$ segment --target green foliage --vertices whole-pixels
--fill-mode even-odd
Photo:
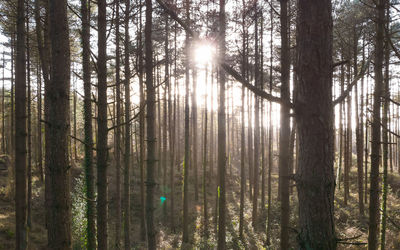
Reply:
[[[5,232],[7,239],[13,239],[15,234],[11,229],[7,228],[5,231]]]
[[[79,177],[74,180],[75,184],[74,189],[71,195],[72,205],[72,230],[73,248],[77,250],[80,249],[86,249],[87,239],[87,235],[86,230],[87,226],[86,209],[86,201],[84,197],[85,191],[84,179],[84,175],[82,173]]]

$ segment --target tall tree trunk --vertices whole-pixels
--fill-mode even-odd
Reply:
[[[164,123],[163,130],[163,169],[163,187],[162,191],[165,198],[167,197],[167,179],[168,153],[167,155],[168,147],[168,139],[171,140],[168,133],[169,129],[168,117],[171,119],[171,116],[167,115],[170,108],[167,98],[168,92],[170,88],[169,69],[169,28],[168,17],[166,14],[165,27],[165,66],[164,70],[165,78],[165,86],[163,96],[163,125]],[[168,203],[166,198],[162,204],[163,208],[163,217],[166,222],[167,219],[167,205]]]
[[[244,227],[244,207],[245,197],[246,185],[245,154],[246,156],[245,149],[245,88],[246,87],[242,86],[242,90],[241,121],[241,145],[240,149],[241,153],[241,160],[240,173],[241,177],[240,202],[239,227],[239,235],[242,240],[244,237],[243,231]],[[245,56],[246,48],[246,42],[245,38],[246,34],[245,24],[245,20],[246,16],[244,11],[242,14],[242,62],[241,73],[243,78],[246,79],[246,54]],[[243,8],[245,8],[245,0],[242,1]]]
[[[154,212],[154,189],[155,185],[154,174],[154,168],[156,160],[155,151],[156,142],[155,131],[155,87],[153,84],[153,72],[152,74],[153,63],[152,30],[152,0],[146,0],[146,12],[145,35],[145,63],[146,77],[147,99],[147,180],[146,185],[147,189],[146,204],[147,235],[148,239],[148,249],[156,249],[156,232],[154,226],[154,220],[153,216]]]
[[[270,101],[269,106],[269,120],[268,143],[268,160],[269,158],[268,166],[267,189],[268,187],[267,200],[267,228],[266,235],[267,233],[267,238],[266,242],[268,246],[270,245],[271,229],[271,216],[272,190],[271,179],[273,163],[273,134],[272,111],[272,104]],[[273,10],[271,7],[270,14],[271,29],[270,34],[270,66],[269,64],[270,69],[269,74],[269,90],[272,94],[273,82],[273,68],[272,70],[273,64],[273,33],[274,29],[273,22]]]
[[[27,171],[28,181],[27,204],[27,224],[30,229],[32,228],[31,211],[32,213],[32,135],[31,112],[31,81],[30,77],[31,73],[30,54],[29,23],[29,12],[27,12],[26,21],[26,29],[27,33],[26,40],[26,57],[27,77],[26,75],[27,83],[27,90],[28,90],[26,102],[27,108],[27,127],[28,125],[27,133],[27,138],[28,142],[27,147],[27,164],[28,166]]]
[[[108,247],[107,222],[108,217],[107,192],[107,177],[108,155],[107,137],[108,133],[107,122],[107,76],[106,55],[107,51],[106,36],[106,28],[107,24],[106,17],[106,0],[98,0],[98,58],[97,62],[98,74],[98,109],[97,122],[98,126],[97,137],[97,188],[98,192],[97,205],[97,226],[98,230],[97,239],[99,250],[106,250]]]
[[[116,88],[116,118],[115,116],[116,123],[116,127],[114,131],[114,138],[115,142],[114,149],[114,153],[116,172],[115,171],[116,177],[116,206],[115,241],[115,248],[120,250],[121,246],[121,116],[122,118],[121,109],[121,84],[120,69],[121,65],[120,60],[121,57],[120,52],[120,31],[119,33],[121,19],[120,18],[120,1],[116,1],[115,4],[116,11],[115,36],[115,52]]]
[[[248,119],[249,123],[248,124],[248,136],[247,134],[248,140],[248,154],[249,174],[249,194],[250,200],[252,200],[253,194],[253,162],[254,157],[253,150],[253,125],[251,104],[251,93],[248,89],[247,93],[247,97],[248,115]]]
[[[43,183],[44,179],[43,165],[42,144],[42,92],[42,83],[41,79],[42,75],[38,65],[37,72],[37,139],[36,143],[37,153],[37,160],[36,160],[39,171],[39,174],[40,182]]]
[[[333,171],[334,153],[334,143],[332,91],[332,9],[330,0],[306,0],[298,2],[297,44],[298,50],[297,73],[299,81],[295,97],[295,109],[300,147],[297,180],[297,184],[299,204],[299,221],[300,229],[299,242],[301,249],[336,249],[336,242],[333,213],[334,205],[334,175]]]
[[[208,215],[207,194],[207,187],[209,184],[208,180],[209,176],[207,174],[207,164],[208,166],[207,157],[207,142],[208,114],[208,106],[207,100],[208,96],[206,91],[206,93],[204,97],[204,125],[203,130],[204,128],[203,137],[203,191],[203,205],[204,227],[204,234],[208,239]],[[205,88],[208,92],[208,66],[206,63],[205,68]]]
[[[18,0],[17,7],[17,34],[16,61],[15,84],[15,133],[15,200],[16,222],[16,249],[28,249],[28,244],[27,211],[27,147],[26,141],[27,137],[26,116],[26,49],[25,8],[25,4],[23,0]]]
[[[130,230],[130,174],[131,156],[130,158],[131,150],[131,138],[130,105],[130,80],[131,76],[130,67],[129,55],[130,39],[129,30],[130,4],[130,0],[125,0],[125,20],[124,18],[125,26],[124,49],[124,57],[125,91],[125,141],[124,164],[124,245],[126,250],[131,249]]]
[[[86,209],[87,225],[86,229],[87,239],[87,248],[90,250],[96,249],[96,230],[95,215],[96,211],[95,204],[95,185],[93,159],[93,142],[92,119],[92,107],[91,84],[90,48],[90,6],[88,0],[81,0],[82,33],[82,64],[83,74],[84,96],[84,146],[85,155],[84,162],[85,177],[86,197]]]
[[[371,137],[372,135],[371,146],[371,161],[370,184],[370,193],[369,216],[368,248],[370,250],[377,249],[378,245],[379,206],[379,173],[381,138],[381,117],[380,113],[381,107],[381,98],[383,91],[383,78],[382,74],[383,64],[383,51],[384,35],[385,13],[385,6],[386,0],[378,0],[376,3],[376,8],[375,12],[376,24],[375,51],[375,83],[374,92],[372,125]]]
[[[6,114],[5,105],[5,65],[6,67],[5,60],[5,53],[3,50],[2,57],[2,106],[1,104],[2,110],[2,126],[1,130],[2,140],[2,153],[5,154],[7,153],[6,148],[6,136],[7,138],[5,131],[5,112]]]
[[[144,107],[145,103],[144,90],[144,80],[143,59],[144,61],[143,54],[142,27],[142,6],[143,5],[139,4],[139,21],[138,48],[139,80],[139,89],[140,107],[142,110],[139,115],[139,144],[140,142],[139,150],[140,186],[140,192],[141,208],[140,213],[141,217],[140,222],[140,230],[141,240],[145,241],[147,237],[146,231],[147,233],[145,210],[145,172],[144,168],[145,158],[145,116]]]
[[[349,189],[350,183],[349,176],[352,165],[352,111],[352,97],[350,93],[349,92],[347,99],[347,126],[346,133],[347,137],[345,146],[347,151],[347,156],[345,159],[346,162],[344,172],[344,205],[347,205],[349,197],[350,197],[350,187]],[[351,83],[350,78],[350,63],[348,63],[347,66],[347,81],[349,87]]]
[[[172,105],[172,95],[171,91],[172,89],[172,85],[169,81],[168,90],[168,105],[169,127],[169,135],[170,141],[169,139],[170,153],[170,185],[171,189],[170,194],[170,224],[173,231],[175,230],[175,218],[174,214],[175,198],[175,176],[176,152],[175,146],[176,138],[176,117],[177,105],[177,92],[176,67],[175,63],[174,71],[175,85],[173,98],[175,98]],[[176,25],[174,31],[174,45],[176,45]],[[169,52],[168,54],[168,62],[169,60]],[[174,49],[176,53],[176,48],[174,48]],[[174,59],[176,63],[176,58],[174,58]]]
[[[186,58],[185,63],[185,106],[184,111],[185,115],[184,128],[184,144],[185,146],[183,168],[184,166],[183,179],[183,227],[182,242],[186,244],[189,242],[189,217],[188,213],[189,205],[189,191],[188,187],[189,183],[190,153],[190,145],[189,136],[190,128],[189,122],[190,118],[189,105],[189,84],[190,80],[189,65],[190,43],[189,39],[189,35],[190,34],[186,33],[185,48],[185,54]],[[186,24],[190,26],[190,5],[189,0],[185,0],[186,16]]]
[[[257,220],[258,212],[258,205],[259,183],[259,174],[260,152],[260,99],[257,95],[254,98],[254,118],[255,116],[254,123],[254,157],[253,174],[254,180],[253,178],[254,186],[253,198],[252,223],[253,227],[256,228],[258,219]],[[255,79],[255,85],[257,88],[261,88],[260,79],[259,63],[258,28],[258,8],[257,1],[255,1],[255,59],[255,63],[254,67],[255,67],[254,73]]]
[[[289,150],[290,128],[290,119],[289,115],[290,109],[287,105],[282,105],[280,112],[280,123],[279,150],[279,167],[280,189],[280,202],[281,200],[280,209],[281,226],[280,237],[280,249],[289,249],[289,175],[289,160],[290,154]],[[287,12],[288,4],[288,0],[281,0],[280,3],[281,6],[280,11],[281,33],[281,98],[285,104],[290,102],[290,88],[289,84],[290,76],[290,56],[289,52],[288,25],[288,16]]]
[[[339,156],[339,160],[336,178],[336,181],[339,191],[341,187],[341,178],[342,174],[343,158],[346,159],[347,150],[346,149],[344,139],[345,138],[344,134],[345,134],[343,126],[344,114],[345,114],[344,109],[344,101],[342,101],[339,106]],[[344,91],[344,67],[345,66],[341,65],[340,70],[340,83],[341,95],[343,95]],[[342,54],[342,58],[343,60],[343,56]]]
[[[369,142],[368,137],[369,139],[368,132],[368,111],[367,113],[369,106],[369,79],[367,76],[366,83],[366,98],[365,103],[366,101],[365,107],[365,111],[364,109],[365,115],[365,120],[366,118],[365,127],[365,151],[364,156],[365,160],[364,165],[365,165],[364,170],[364,182],[365,180],[364,187],[365,188],[364,191],[365,191],[364,196],[364,203],[367,204],[368,202],[368,191],[369,193],[368,186],[368,162],[369,150],[368,146]],[[367,70],[367,74],[369,74],[369,70]]]
[[[359,86],[355,85],[355,107],[356,129],[355,127],[356,133],[356,140],[357,162],[357,175],[358,197],[359,201],[358,201],[360,217],[364,215],[364,214],[363,181],[363,142],[364,144],[363,137],[363,128],[361,124],[361,121],[359,107],[359,99],[358,90]],[[358,37],[356,27],[353,28],[354,36],[353,55],[354,59],[353,66],[353,72],[355,78],[358,73],[357,63],[358,49]]]
[[[198,166],[197,151],[198,153],[197,144],[198,131],[197,120],[197,71],[195,63],[193,61],[192,76],[193,85],[192,88],[192,104],[191,108],[192,108],[191,112],[192,120],[192,152],[191,159],[192,165],[194,172],[194,193],[195,191],[194,197],[195,201],[198,201]]]
[[[70,66],[69,32],[67,14],[67,0],[50,1],[50,32],[52,53],[51,74],[51,82],[48,90],[48,125],[49,161],[48,167],[49,171],[51,204],[50,211],[50,222],[48,226],[48,245],[50,249],[72,249],[71,234],[71,212],[70,189],[70,175],[69,171],[70,165],[68,153],[68,134],[70,125],[69,118]]]
[[[226,132],[225,128],[226,124],[225,111],[225,73],[223,69],[219,67],[219,96],[218,119],[218,173],[219,177],[218,196],[218,215],[218,250],[226,250],[226,241],[225,237],[226,233],[225,223],[226,199],[225,180],[226,168]],[[220,0],[219,19],[220,42],[219,45],[219,58],[223,63],[225,60],[225,53],[226,49],[225,38],[226,27],[225,6],[225,0]]]
[[[388,40],[390,37],[385,38],[384,57],[384,63],[385,69],[383,83],[383,92],[382,92],[384,100],[383,99],[382,125],[383,129],[382,134],[383,168],[382,185],[382,195],[381,214],[380,237],[380,249],[386,249],[386,235],[387,213],[387,207],[388,185],[388,177],[389,143],[390,143],[389,139],[390,123],[389,119],[390,101],[390,77],[389,73],[390,61],[390,55],[389,44]],[[385,27],[389,33],[389,27],[390,16],[389,11],[389,2],[386,2],[385,6],[386,10]]]

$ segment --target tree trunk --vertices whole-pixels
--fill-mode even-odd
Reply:
[[[298,50],[297,72],[299,80],[295,97],[295,110],[297,121],[299,144],[299,162],[297,178],[297,184],[299,204],[299,222],[300,228],[299,243],[301,249],[336,249],[336,242],[333,213],[334,205],[334,175],[333,171],[334,153],[334,141],[332,91],[332,11],[330,0],[306,0],[298,2],[297,44]]]
[[[48,226],[48,245],[50,249],[72,249],[71,236],[71,212],[70,189],[70,175],[69,171],[70,165],[68,153],[68,134],[70,125],[69,118],[70,66],[69,32],[67,14],[67,0],[57,0],[55,1],[50,1],[50,30],[52,54],[51,75],[51,80],[48,91],[48,124],[49,162],[48,168],[49,170],[51,206],[50,209],[50,222]]]
[[[121,248],[121,116],[122,118],[121,109],[121,84],[120,69],[121,65],[120,60],[121,57],[120,52],[120,31],[119,33],[121,19],[120,18],[120,1],[116,1],[115,4],[116,19],[115,26],[115,52],[116,88],[116,118],[115,116],[116,123],[116,127],[114,131],[114,138],[115,142],[114,149],[114,153],[116,172],[116,198],[116,218],[115,245],[116,250]]]
[[[138,53],[139,85],[139,89],[140,107],[142,110],[139,115],[139,144],[140,142],[139,151],[140,185],[140,194],[141,208],[140,213],[141,217],[140,222],[140,230],[141,240],[145,242],[147,235],[146,236],[147,229],[146,225],[145,200],[145,172],[144,168],[145,158],[145,116],[144,107],[145,103],[144,90],[143,57],[143,52],[142,29],[142,5],[139,5],[139,21],[138,48]]]
[[[154,226],[154,221],[153,217],[154,211],[154,189],[156,184],[154,178],[154,167],[156,162],[155,149],[156,144],[155,129],[155,88],[153,85],[153,72],[152,74],[153,63],[152,30],[152,4],[151,0],[146,0],[146,11],[145,34],[145,63],[146,77],[147,99],[147,164],[147,180],[146,185],[147,189],[146,204],[147,235],[148,239],[148,249],[156,249],[156,232]]]
[[[380,249],[386,249],[386,235],[387,213],[387,207],[388,185],[388,178],[389,144],[390,143],[388,129],[390,132],[390,123],[389,119],[390,101],[390,77],[389,73],[390,61],[390,56],[389,43],[387,39],[391,39],[388,36],[385,40],[384,55],[385,70],[384,74],[383,99],[382,125],[383,129],[382,134],[383,167],[382,186],[382,199],[381,210],[380,241]],[[389,26],[390,19],[389,12],[389,4],[387,1],[385,5],[386,11],[385,29],[390,33]]]
[[[27,147],[26,140],[27,138],[26,115],[26,46],[25,11],[25,4],[23,0],[18,0],[17,7],[17,34],[16,61],[15,84],[15,133],[15,201],[16,223],[16,249],[28,249],[27,207]]]
[[[28,166],[27,171],[28,181],[27,204],[27,224],[30,229],[32,229],[32,220],[31,216],[32,208],[32,135],[31,112],[31,81],[30,77],[31,73],[30,54],[29,26],[29,10],[26,17],[26,31],[28,35],[26,37],[26,57],[27,77],[26,75],[27,83],[27,91],[28,89],[26,101],[27,109],[27,127],[28,125],[27,134],[27,138],[28,142],[27,147],[27,164]]]
[[[195,191],[194,197],[195,201],[198,201],[198,164],[197,151],[198,153],[197,144],[198,131],[197,120],[197,71],[195,63],[193,61],[192,76],[193,85],[192,88],[192,104],[191,108],[192,124],[192,154],[191,159],[192,165],[194,172],[194,193]]]
[[[273,164],[273,134],[272,111],[272,101],[269,104],[269,119],[268,142],[268,160],[269,158],[268,166],[267,189],[268,187],[267,200],[267,228],[266,232],[267,236],[266,242],[268,247],[272,243],[270,242],[271,234],[271,207],[272,203],[271,176]],[[273,62],[273,32],[274,28],[273,23],[273,11],[271,7],[270,14],[271,29],[270,36],[270,55],[269,88],[270,93],[272,93],[273,83],[273,68],[272,70]]]
[[[91,84],[90,50],[90,10],[88,0],[81,0],[82,31],[82,64],[83,74],[84,96],[84,136],[85,134],[84,145],[85,154],[84,163],[85,176],[86,198],[86,209],[87,225],[86,229],[87,239],[87,248],[90,250],[96,249],[96,231],[95,214],[96,210],[95,206],[95,185],[93,161],[93,142],[92,119],[92,107]]]
[[[188,189],[189,182],[190,153],[189,130],[190,132],[189,123],[190,118],[189,107],[189,84],[190,80],[189,65],[190,44],[189,39],[189,35],[190,34],[186,33],[185,48],[185,54],[186,58],[185,63],[185,107],[184,138],[185,151],[184,152],[184,159],[183,188],[183,229],[182,242],[186,244],[189,242],[189,217],[188,213],[189,205],[189,187]],[[190,7],[189,0],[185,0],[186,15],[186,19],[187,25],[190,25],[190,20],[189,11]]]
[[[280,123],[279,152],[279,168],[280,190],[280,214],[281,212],[280,219],[281,228],[280,235],[280,249],[289,249],[289,175],[289,162],[290,154],[289,150],[290,128],[290,118],[289,116],[290,108],[286,105],[281,106],[280,115],[281,116]],[[287,12],[288,4],[288,0],[280,0],[281,9],[280,11],[281,33],[281,99],[286,103],[290,102],[290,88],[289,84],[290,76],[290,56],[289,52],[288,25],[288,16]]]
[[[374,92],[372,125],[371,137],[372,135],[371,146],[371,161],[370,184],[370,193],[369,216],[368,248],[370,250],[377,249],[378,245],[379,205],[379,173],[381,138],[381,117],[380,113],[381,107],[381,98],[383,91],[383,78],[382,74],[383,64],[383,52],[384,34],[385,12],[385,4],[386,0],[379,0],[376,4],[375,16],[376,20],[375,54],[375,83]]]
[[[207,134],[208,122],[207,91],[204,97],[204,125],[203,130],[204,128],[203,137],[203,191],[203,202],[204,230],[204,234],[208,239],[208,216],[207,195],[207,186],[209,185],[207,173],[207,164],[208,166],[207,159]],[[205,89],[208,90],[208,67],[206,63],[205,68]]]
[[[108,217],[107,192],[107,179],[108,153],[107,136],[108,132],[107,123],[107,77],[106,54],[107,50],[106,39],[106,28],[107,24],[106,17],[106,0],[98,0],[98,58],[97,62],[98,72],[98,115],[97,122],[98,126],[97,137],[97,188],[98,192],[97,205],[97,224],[98,232],[97,236],[98,248],[100,250],[106,250],[108,247],[107,222]]]
[[[255,229],[258,219],[257,220],[258,210],[258,205],[259,183],[259,174],[260,152],[260,99],[257,95],[254,98],[254,118],[255,116],[254,123],[254,155],[253,176],[254,188],[252,204],[253,205],[252,216],[252,224]],[[255,59],[255,63],[254,67],[255,67],[254,73],[255,81],[255,85],[257,88],[261,88],[260,79],[259,65],[258,32],[258,11],[257,0],[255,3]]]
[[[225,110],[225,74],[224,70],[220,66],[219,71],[219,86],[219,94],[218,121],[218,173],[219,177],[218,196],[218,216],[218,250],[226,250],[226,241],[225,237],[226,233],[225,224],[226,198],[225,182],[226,166],[226,133],[225,129],[226,125]],[[225,10],[225,0],[220,0],[219,25],[220,36],[219,51],[219,58],[223,63],[225,60],[225,53],[226,49],[225,40],[226,23]]]
[[[125,20],[124,18],[125,26],[124,49],[125,63],[124,61],[125,87],[125,141],[124,164],[124,245],[126,250],[131,249],[130,230],[130,219],[131,221],[130,212],[130,174],[131,156],[130,158],[131,150],[131,135],[130,131],[131,127],[130,116],[130,80],[131,76],[130,67],[129,55],[130,39],[129,30],[130,4],[130,0],[125,0]]]
[[[364,214],[363,181],[363,142],[364,144],[363,137],[363,128],[361,122],[360,114],[359,107],[359,103],[358,105],[359,99],[358,90],[359,86],[355,85],[355,110],[356,126],[355,130],[356,134],[356,140],[357,162],[357,177],[358,195],[359,201],[358,201],[360,217],[364,215]],[[356,27],[354,27],[354,36],[353,55],[354,59],[353,66],[353,74],[355,78],[358,73],[357,63],[358,47],[358,37]]]

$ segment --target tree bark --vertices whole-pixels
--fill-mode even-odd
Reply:
[[[298,172],[296,176],[299,202],[299,223],[300,227],[299,244],[301,249],[336,249],[336,242],[333,213],[334,207],[334,175],[333,171],[334,153],[334,141],[332,91],[332,9],[330,0],[306,0],[298,2],[297,44],[298,50],[297,73],[299,79],[295,95],[295,111],[297,120],[299,144],[299,159]]]
[[[26,46],[25,9],[25,4],[23,0],[18,0],[17,5],[17,34],[16,61],[15,84],[15,165],[15,198],[16,230],[16,249],[28,249],[28,238],[27,215],[27,149],[26,104]]]
[[[374,69],[375,73],[375,83],[374,92],[372,125],[371,137],[372,135],[371,146],[371,161],[370,184],[370,193],[369,216],[368,248],[370,250],[377,249],[378,245],[379,205],[379,173],[381,138],[381,116],[380,112],[381,108],[381,98],[383,91],[383,75],[382,77],[383,61],[384,25],[385,21],[385,4],[386,0],[379,0],[376,4],[375,16],[376,20],[375,52],[375,65]]]
[[[226,199],[225,181],[226,167],[226,133],[225,126],[226,128],[225,101],[225,73],[221,66],[219,69],[219,96],[218,119],[218,173],[219,177],[218,196],[218,239],[218,243],[217,250],[226,250],[226,241],[225,237],[226,233],[225,223]],[[219,19],[220,42],[219,45],[219,58],[223,63],[225,60],[225,53],[226,49],[225,38],[226,27],[225,6],[225,0],[220,0]]]
[[[130,6],[130,0],[125,0],[125,20],[124,18],[125,26],[124,49],[124,57],[125,91],[125,141],[124,164],[124,245],[126,250],[131,249],[130,230],[130,186],[131,148],[131,134],[130,111],[131,107],[130,98],[130,82],[131,74],[130,70],[129,51],[130,41],[129,28]]]
[[[116,28],[115,37],[115,52],[116,88],[116,98],[116,118],[115,116],[116,123],[116,127],[114,131],[114,138],[115,142],[114,149],[114,153],[116,172],[116,198],[115,196],[116,202],[116,218],[115,245],[116,250],[121,248],[121,183],[121,116],[122,118],[121,109],[121,84],[120,69],[121,65],[120,60],[121,57],[120,52],[120,31],[119,33],[121,19],[120,18],[120,1],[115,2],[116,13],[115,30]]]
[[[155,88],[153,85],[153,58],[152,35],[152,0],[146,0],[146,11],[145,34],[145,63],[146,77],[147,99],[147,171],[147,180],[146,185],[147,189],[146,204],[147,235],[148,249],[156,249],[156,234],[154,226],[154,200],[154,189],[156,184],[154,178],[154,167],[156,162],[155,149],[156,144],[155,129]]]
[[[48,127],[48,141],[49,145],[48,166],[49,172],[51,205],[50,206],[50,219],[48,227],[48,245],[50,249],[72,249],[71,236],[71,212],[70,189],[70,165],[68,151],[68,134],[70,125],[69,118],[70,64],[69,32],[67,14],[67,0],[50,1],[50,17],[51,21],[50,26],[51,48],[51,78],[48,90]]]
[[[280,111],[280,123],[279,150],[279,168],[280,190],[280,213],[281,223],[280,240],[280,249],[289,249],[289,174],[289,162],[290,154],[289,150],[290,128],[290,119],[289,115],[290,109],[287,105],[282,105]],[[290,61],[288,31],[288,15],[287,11],[288,5],[288,0],[280,0],[281,9],[280,11],[281,33],[281,99],[286,102],[290,102],[290,88],[289,84],[290,76]]]
[[[90,6],[88,0],[81,0],[82,33],[82,64],[83,74],[84,96],[84,133],[85,137],[84,142],[84,149],[85,153],[84,164],[85,176],[86,198],[87,198],[86,205],[86,209],[87,225],[86,229],[87,239],[87,248],[90,250],[96,249],[96,227],[95,218],[96,206],[94,201],[95,197],[95,185],[93,159],[93,140],[92,117],[91,75],[90,58]]]
[[[98,74],[98,113],[97,122],[98,126],[97,137],[97,188],[98,192],[97,205],[97,224],[98,232],[97,236],[98,248],[100,250],[106,250],[108,246],[107,221],[108,217],[107,192],[107,182],[108,152],[107,137],[108,133],[107,120],[107,72],[106,59],[107,55],[106,34],[106,28],[107,24],[106,17],[106,0],[98,0],[98,58],[97,62]]]
[[[185,115],[184,126],[184,142],[185,148],[184,155],[184,159],[183,185],[183,226],[182,243],[189,243],[189,217],[188,213],[189,205],[189,189],[188,187],[189,183],[190,155],[190,145],[189,136],[190,128],[189,122],[190,118],[189,103],[189,84],[190,80],[189,65],[190,43],[189,39],[189,35],[190,34],[186,33],[185,48],[185,54],[186,58],[185,63],[185,106],[184,111]],[[190,8],[189,0],[185,0],[186,15],[186,19],[187,25],[190,25],[189,7]]]

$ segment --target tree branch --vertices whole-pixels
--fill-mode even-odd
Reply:
[[[345,99],[349,94],[352,90],[352,87],[357,84],[358,80],[365,74],[368,68],[371,61],[372,57],[369,57],[367,61],[361,68],[360,72],[353,80],[349,85],[345,91],[337,98],[333,101],[333,104],[336,105],[340,103],[345,100]]]
[[[256,95],[262,98],[272,102],[278,103],[282,105],[288,105],[291,109],[295,106],[291,103],[284,103],[282,99],[274,96],[256,87],[243,78],[239,73],[225,62],[219,61],[218,62],[223,69],[236,80],[251,91]],[[197,33],[190,29],[181,18],[179,18],[175,11],[174,12],[173,7],[161,0],[156,0],[156,1],[172,19],[176,21],[191,37],[195,38],[199,38]]]

